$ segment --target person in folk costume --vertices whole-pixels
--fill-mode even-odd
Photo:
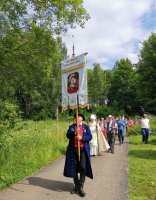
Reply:
[[[96,115],[92,114],[90,117],[89,127],[90,127],[91,132],[92,136],[92,140],[90,142],[90,155],[93,156],[99,155],[99,153],[108,149],[109,149],[109,146],[103,134],[99,125],[96,120]]]
[[[104,124],[105,126],[104,122],[105,124],[104,118],[101,118],[101,121],[98,122],[98,124],[100,127],[102,136],[101,140],[103,144],[102,145],[103,150],[102,151],[108,150],[110,147],[108,143],[104,134]],[[100,141],[100,138],[99,139]]]
[[[127,134],[128,135],[129,130],[132,128],[133,124],[133,120],[130,118],[129,117],[127,121],[128,125],[128,129]]]
[[[104,135],[107,140],[107,124],[108,118],[104,118]]]
[[[107,129],[107,135],[108,143],[110,147],[109,151],[113,154],[114,154],[114,150],[115,140],[115,135],[117,128],[117,124],[115,120],[113,120],[113,116],[111,115],[108,116]]]
[[[78,129],[79,135],[77,135],[76,130],[76,115],[74,115],[74,124],[70,125],[66,135],[69,140],[69,143],[67,149],[65,162],[64,171],[64,176],[73,178],[75,186],[73,192],[72,190],[71,194],[74,194],[78,192],[81,197],[84,197],[86,194],[83,189],[84,184],[86,176],[92,179],[93,179],[93,175],[92,170],[90,159],[90,149],[89,142],[91,141],[92,137],[91,132],[89,127],[86,123],[82,122],[85,120],[84,114],[78,113]],[[78,139],[80,142],[80,159],[79,161],[78,154]],[[78,175],[80,172],[80,178]]]
[[[103,134],[104,134],[104,118],[101,118],[100,123],[99,121],[99,125]]]

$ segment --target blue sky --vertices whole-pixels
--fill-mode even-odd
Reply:
[[[92,69],[94,61],[100,64],[103,69],[112,69],[116,61],[122,58],[129,58],[133,63],[137,63],[139,51],[140,51],[142,42],[147,39],[152,32],[156,32],[156,0],[84,0],[84,6],[90,14],[91,18],[86,24],[84,29],[78,27],[74,30],[70,30],[63,38],[64,43],[65,42],[68,49],[68,54],[72,56],[72,48],[73,42],[75,45],[75,51],[76,55],[86,52],[88,52],[88,67]]]

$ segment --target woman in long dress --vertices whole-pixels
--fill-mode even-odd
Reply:
[[[91,115],[90,120],[89,126],[91,131],[92,136],[92,140],[90,142],[90,155],[93,156],[98,155],[100,152],[105,151],[110,148],[109,147],[109,146],[105,138],[99,125],[96,120],[96,115]]]

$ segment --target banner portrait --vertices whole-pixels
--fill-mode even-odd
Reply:
[[[79,98],[79,107],[83,108],[87,106],[88,106],[88,102],[87,85],[87,66],[86,57],[87,53],[85,53],[80,55],[64,61],[61,63],[62,79],[62,111],[69,109],[69,108],[72,109],[76,108],[77,104],[77,94]]]

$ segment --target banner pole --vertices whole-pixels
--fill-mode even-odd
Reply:
[[[76,113],[76,133],[78,137],[79,135],[79,131],[78,122],[78,118],[79,104],[79,98],[77,94],[77,100]],[[78,139],[77,143],[78,141],[78,159],[80,162],[80,142]]]
[[[68,111],[70,108],[70,97],[68,95]]]

